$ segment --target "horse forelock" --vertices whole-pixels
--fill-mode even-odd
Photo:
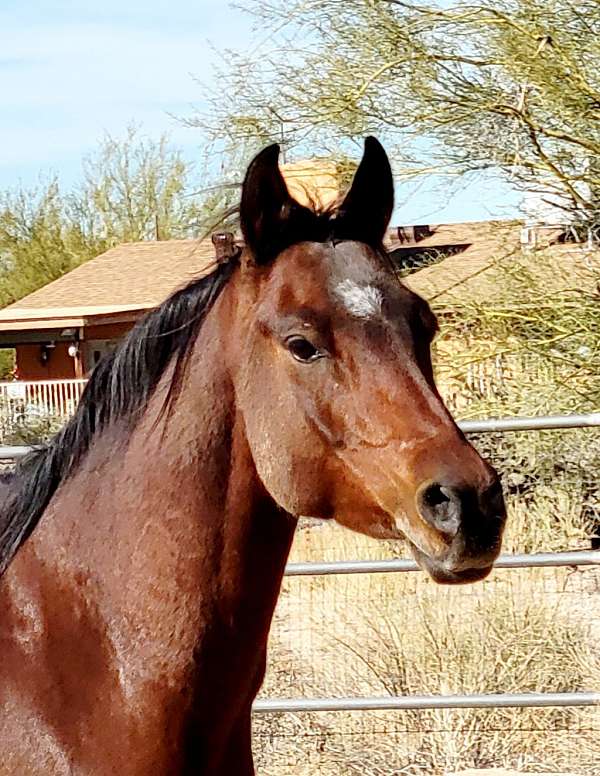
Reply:
[[[255,256],[256,263],[260,265],[266,265],[274,263],[282,252],[301,243],[334,244],[345,241],[362,243],[346,216],[338,201],[326,207],[321,207],[313,203],[311,208],[299,207],[296,213],[292,210],[261,246],[259,255]],[[378,253],[387,256],[382,243],[375,243],[367,242],[368,246]]]

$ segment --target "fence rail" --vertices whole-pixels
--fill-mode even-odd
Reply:
[[[253,713],[347,711],[388,710],[470,709],[479,708],[514,708],[583,706],[600,706],[600,692],[532,693],[500,694],[384,696],[362,697],[271,699],[258,699],[253,705]]]
[[[553,430],[600,427],[600,412],[586,414],[575,414],[485,419],[458,421],[458,426],[466,433],[480,433],[526,431]],[[26,446],[0,446],[0,460],[15,460],[24,456],[34,448]]]
[[[567,707],[600,706],[600,692],[564,692],[560,693],[501,693],[497,694],[385,696],[362,697],[257,699],[253,706],[253,712],[258,714],[339,711],[455,709],[496,708]],[[596,427],[600,427],[600,412],[588,414],[489,419],[464,421],[458,424],[465,433],[478,433],[549,430]],[[417,572],[419,568],[415,561],[404,559],[391,560],[291,563],[286,566],[285,576],[306,576],[401,572]],[[493,568],[520,568],[600,566],[600,551],[569,551],[571,552],[500,555]],[[33,448],[25,446],[12,447],[0,446],[0,459],[15,460],[27,454]]]
[[[253,713],[282,713],[384,710],[408,710],[502,708],[571,707],[600,706],[600,692],[585,692],[539,693],[510,693],[430,696],[422,695],[400,696],[257,699],[253,705]],[[403,559],[374,561],[346,561],[323,563],[316,562],[287,564],[285,576],[325,576],[339,574],[406,572],[420,571],[419,566],[414,561]],[[572,567],[600,565],[600,551],[567,551],[569,552],[504,555],[499,556],[493,567],[507,569]]]
[[[467,420],[458,422],[459,427],[466,433],[479,433],[525,431],[554,430],[579,428],[600,427],[600,412],[586,414],[573,414],[489,419]]]
[[[34,448],[30,446],[0,446],[0,460],[4,460],[8,461],[20,459],[33,450]]]
[[[511,693],[427,696],[420,695],[402,696],[257,699],[253,705],[254,714],[388,710],[475,709],[600,706],[600,692],[565,692],[561,693]],[[552,430],[600,426],[600,412],[583,415],[562,415],[465,421],[458,424],[465,433],[476,433]],[[289,563],[285,571],[286,576],[318,576],[419,571],[419,567],[414,561],[405,559],[392,560]],[[571,552],[501,555],[493,567],[510,569],[523,568],[574,567],[600,565],[600,551],[569,551]]]
[[[48,418],[66,421],[74,412],[87,382],[87,379],[66,379],[62,380],[47,380],[0,382],[0,432],[4,435],[13,433],[29,421]]]
[[[323,576],[341,574],[408,572],[420,571],[418,564],[412,560],[400,559],[363,561],[301,562],[287,564],[285,576]],[[494,564],[494,568],[499,569],[559,567],[570,567],[600,565],[600,551],[588,550],[551,553],[500,555]]]

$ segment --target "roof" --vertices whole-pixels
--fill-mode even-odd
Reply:
[[[451,295],[452,291],[459,287],[464,294],[467,286],[471,292],[483,281],[482,275],[492,268],[499,262],[521,251],[521,239],[522,223],[515,221],[485,221],[456,224],[441,224],[430,227],[430,236],[424,237],[415,244],[405,245],[393,243],[392,250],[421,250],[449,247],[455,248],[456,252],[404,278],[407,285],[429,300]]]
[[[212,270],[215,265],[215,249],[210,239],[142,242],[119,245],[0,311],[0,331],[11,331],[85,326],[91,319],[95,323],[132,320],[147,310],[159,305],[172,292]],[[516,221],[489,221],[389,229],[385,244],[396,256],[406,252],[429,251],[435,259],[435,249],[455,251],[441,260],[406,277],[404,282],[428,300],[435,302],[438,309],[453,299],[473,295],[485,298],[493,296],[495,283],[494,269],[521,251],[522,225]],[[532,250],[532,263],[557,288],[566,287],[580,276],[581,282],[589,268],[591,253],[575,245],[549,245],[559,232],[552,229],[540,240],[544,257]],[[596,274],[600,266],[600,253],[595,250],[593,262]]]
[[[193,240],[176,240],[122,244],[111,249],[0,311],[0,330],[14,330],[28,328],[47,328],[84,325],[92,317],[105,316],[126,320],[158,305],[172,292],[214,269],[215,249],[210,239],[201,241]]]
[[[571,288],[596,292],[600,267],[600,250],[580,244],[556,242],[564,230],[557,227],[536,227],[535,238],[525,252],[522,239],[527,236],[527,229],[518,221],[488,221],[430,227],[431,235],[406,248],[429,249],[442,246],[460,246],[460,250],[404,278],[404,282],[412,289],[434,304],[439,311],[451,306],[457,300],[475,299],[492,301],[501,288],[502,270],[525,263],[531,276],[540,278],[548,292]],[[403,249],[397,245],[392,245],[392,250]]]
[[[336,201],[340,193],[340,185],[341,173],[336,163],[328,159],[312,159],[293,163],[287,163],[281,166],[281,171],[286,183],[289,193],[300,203],[306,205],[316,205],[321,208],[326,208]]]
[[[132,320],[143,312],[160,304],[174,291],[210,271],[215,265],[215,248],[210,239],[136,242],[118,245],[0,311],[0,331],[12,331],[85,326],[93,317],[94,323]],[[340,177],[337,164],[326,159],[315,159],[282,165],[281,170],[290,191],[297,200],[306,204],[315,203],[322,208],[330,204],[338,197]]]

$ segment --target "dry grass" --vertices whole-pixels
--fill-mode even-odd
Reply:
[[[387,574],[338,577],[290,578],[285,581],[272,635],[269,673],[263,694],[272,697],[499,692],[600,690],[600,573],[597,569],[498,570],[483,584],[458,588],[439,588],[422,574]],[[255,748],[258,754],[258,772],[265,776],[338,776],[392,776],[396,774],[439,776],[469,768],[507,767],[527,773],[565,772],[578,775],[599,776],[600,710],[569,708],[423,711],[271,715],[255,720]],[[556,551],[589,546],[600,450],[600,441],[590,429],[555,433],[482,436],[476,441],[503,471],[509,507],[509,520],[504,546],[506,552]],[[332,523],[310,523],[297,534],[291,560],[332,560],[407,556],[405,548],[348,532]]]
[[[599,629],[591,627],[590,618],[600,622],[600,576],[594,570],[573,575],[569,570],[496,571],[487,583],[465,588],[440,588],[420,574],[361,575],[352,577],[290,578],[285,582],[271,641],[271,668],[263,694],[273,697],[541,691],[600,689]],[[267,776],[307,774],[373,776],[396,774],[440,774],[469,767],[515,767],[530,771],[558,770],[600,776],[600,764],[596,764],[600,717],[599,710],[555,709],[424,711],[274,715],[255,719],[259,772]],[[380,544],[329,525],[300,532],[294,556],[309,559],[327,556],[334,542],[338,548],[335,554],[344,557],[372,557],[390,553]]]

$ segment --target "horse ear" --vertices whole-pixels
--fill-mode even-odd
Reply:
[[[394,188],[391,167],[385,150],[376,138],[369,136],[365,140],[363,157],[356,172],[350,189],[338,210],[336,221],[336,238],[341,239],[349,239],[358,240],[374,246],[381,245],[394,207]]]
[[[247,170],[242,189],[240,208],[240,221],[245,243],[253,255],[255,263],[266,263],[275,257],[285,245],[286,238],[293,226],[299,227],[300,222],[313,218],[311,211],[297,203],[290,195],[278,165],[279,145],[274,144],[262,150],[252,161]]]

